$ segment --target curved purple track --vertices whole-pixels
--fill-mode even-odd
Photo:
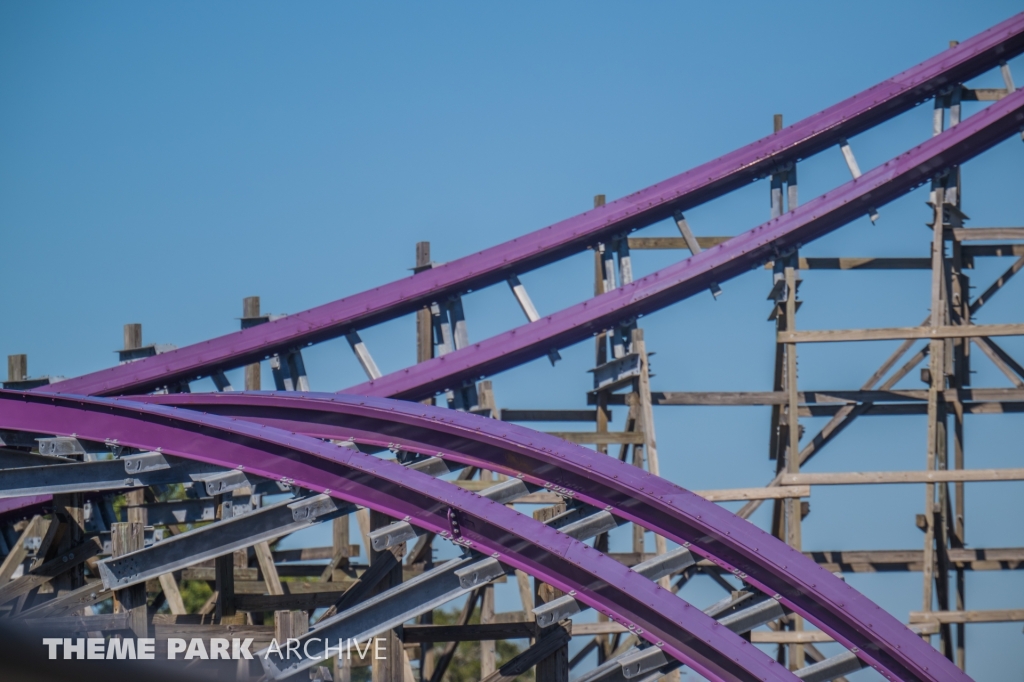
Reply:
[[[1024,13],[1021,13],[902,73],[783,130],[670,179],[598,208],[488,249],[398,281],[262,325],[169,352],[36,389],[41,392],[105,395],[141,393],[258,361],[276,353],[331,339],[414,311],[446,297],[480,288],[566,257],[596,243],[654,223],[736,189],[898,115],[949,86],[961,83],[1024,51]],[[717,249],[713,258],[736,256],[741,270],[749,266],[737,245]]]
[[[248,421],[125,400],[45,395],[0,391],[0,427],[68,435],[99,441],[116,439],[120,444],[198,460],[290,483],[402,518],[432,533],[450,532],[448,510],[458,510],[463,544],[529,573],[566,592],[574,590],[578,599],[630,628],[703,675],[716,680],[795,680],[789,671],[732,632],[670,592],[600,552],[516,511],[448,483],[394,463],[306,436]],[[923,679],[964,679],[960,676]]]
[[[278,393],[222,393],[138,397],[139,401],[185,407],[323,438],[346,439],[437,455],[515,476],[520,475],[531,482],[609,510],[673,540],[714,561],[800,613],[858,654],[861,659],[896,680],[964,680],[968,677],[922,639],[849,585],[775,538],[724,509],[659,477],[591,450],[527,428],[469,414],[407,402],[350,395]]]

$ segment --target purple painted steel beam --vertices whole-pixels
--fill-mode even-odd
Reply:
[[[313,438],[248,422],[181,409],[122,400],[0,391],[0,424],[6,428],[52,433],[71,434],[97,441],[115,440],[122,445],[167,453],[288,482],[377,510],[435,533],[453,533],[449,512],[458,513],[461,544],[529,573],[564,591],[575,590],[576,598],[616,620],[706,677],[717,680],[796,680],[790,672],[750,644],[670,592],[591,547],[526,516],[452,484],[390,462]]]
[[[892,678],[907,680],[966,679],[965,675],[927,643],[856,590],[792,548],[732,513],[664,479],[586,448],[520,426],[478,416],[419,404],[349,395],[278,393],[228,393],[142,396],[131,400],[179,406],[322,438],[361,442],[439,456],[515,476],[612,512],[667,537],[712,560],[804,616],[856,653],[861,659]]]
[[[656,311],[707,289],[713,283],[721,283],[761,264],[783,251],[802,245],[848,223],[922,185],[943,170],[972,158],[1024,128],[1024,90],[1019,90],[915,148],[828,193],[740,235],[629,284],[510,331],[447,354],[344,390],[348,393],[418,400],[546,355],[553,349],[561,349],[583,340],[626,319]]]
[[[123,365],[36,389],[41,392],[111,395],[147,392],[169,384],[191,380],[264,359],[271,354],[327,340],[411,312],[447,296],[481,288],[576,253],[593,244],[651,224],[766,176],[778,167],[806,157],[898,115],[950,85],[963,82],[1024,51],[1024,14],[1019,14],[922,63],[788,128],[684,173],[593,210],[472,255],[392,283],[259,326]]]

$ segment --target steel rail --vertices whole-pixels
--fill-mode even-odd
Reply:
[[[551,349],[562,349],[626,320],[659,310],[741,274],[785,252],[824,235],[913,190],[946,169],[969,160],[1024,128],[1024,90],[1019,90],[916,147],[828,193],[740,235],[633,282],[533,322],[463,348],[367,382],[344,389],[344,393],[419,400],[546,355]]]
[[[778,132],[672,178],[600,207],[480,252],[367,291],[254,327],[148,358],[38,388],[39,392],[108,395],[143,393],[177,382],[193,380],[262,360],[277,353],[324,341],[412,312],[430,303],[488,286],[584,250],[590,246],[652,224],[741,187],[892,118],[947,88],[959,84],[1024,51],[1024,13],[1016,15],[893,77]]]
[[[653,643],[704,676],[717,680],[794,680],[794,674],[686,602],[601,552],[500,504],[403,466],[310,437],[246,421],[158,405],[79,396],[54,396],[0,390],[0,424],[13,429],[68,434],[102,442],[114,439],[122,445],[161,452],[280,480],[407,520],[433,533],[451,537],[461,546],[477,550],[568,592]],[[961,676],[925,679],[965,679]]]
[[[963,679],[963,674],[937,651],[849,585],[772,536],[713,503],[638,468],[558,438],[509,423],[425,405],[370,397],[331,394],[261,393],[144,395],[130,400],[179,406],[312,436],[409,450],[503,473],[606,510],[660,534],[713,561],[809,619],[872,666],[895,679]]]

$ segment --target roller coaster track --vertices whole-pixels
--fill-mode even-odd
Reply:
[[[487,286],[581,251],[597,243],[652,224],[738,188],[888,120],[941,91],[969,79],[1024,51],[1024,13],[1017,15],[896,76],[781,131],[701,166],[601,207],[483,251],[374,289],[245,330],[144,359],[43,387],[38,391],[109,396],[146,392],[242,366],[281,352],[334,338],[412,312],[445,298]],[[788,242],[808,240],[868,212],[872,207],[863,204],[869,194],[879,206],[944,168],[963,161],[1011,134],[1015,122],[986,112],[987,127],[971,136],[961,135],[964,123],[940,136],[951,142],[945,150],[925,145],[843,187],[847,192],[822,196],[816,209],[801,209],[801,220],[785,219],[766,224],[717,248],[703,258],[694,257],[679,265],[691,286],[666,287],[635,307],[638,313],[680,299],[717,271],[721,279],[736,275]],[[582,329],[595,330],[601,318],[596,314],[574,314],[575,334],[560,330],[530,353],[517,349],[503,364],[526,361],[579,337]],[[550,324],[547,318],[509,334],[536,337]],[[1018,111],[1019,96],[989,108]],[[819,210],[830,210],[830,218],[817,220]],[[629,316],[631,308],[604,314]],[[439,372],[431,368],[432,382],[436,386]],[[900,176],[890,183],[887,176],[896,170]],[[387,389],[377,387],[372,392],[382,396]]]
[[[690,171],[604,206],[487,250],[350,297],[225,336],[27,392],[0,391],[0,428],[21,432],[63,435],[153,454],[159,472],[181,466],[183,471],[241,471],[245,476],[289,482],[298,489],[368,507],[455,542],[477,560],[523,570],[626,626],[630,632],[712,680],[793,680],[795,676],[713,618],[575,537],[518,513],[502,504],[421,472],[359,451],[358,446],[389,449],[493,471],[564,496],[581,513],[606,514],[638,524],[725,568],[781,606],[807,618],[889,679],[938,681],[967,679],[953,664],[878,606],[795,550],[716,505],[649,473],[557,438],[498,421],[388,398],[415,400],[524,363],[702,291],[836,229],[987,150],[1024,127],[1024,92],[1015,92],[898,157],[778,218],[639,280],[497,336],[335,394],[251,393],[136,395],[209,376],[291,350],[345,335],[528,271],[647,226],[732,191],[871,128],[1024,51],[1024,14],[1020,14],[901,74],[779,132]],[[0,473],[0,514],[48,502],[46,472],[14,467]],[[299,668],[269,658],[266,672],[281,679]],[[145,578],[105,574],[118,588]],[[59,480],[62,467],[83,467],[86,463],[46,466]],[[354,444],[343,448],[324,439]]]
[[[490,500],[402,466],[323,441],[321,437],[388,446],[487,467],[541,485],[646,526],[719,563],[775,599],[808,617],[891,680],[961,680],[967,677],[923,640],[845,583],[768,534],[700,497],[629,465],[527,429],[468,414],[383,399],[338,396],[261,394],[153,396],[144,400],[196,408],[189,410],[130,401],[3,391],[0,395],[0,427],[77,436],[189,459],[276,480],[378,510],[540,578],[617,621],[683,663],[711,679],[742,680],[795,679],[790,672],[689,604],[596,550]]]

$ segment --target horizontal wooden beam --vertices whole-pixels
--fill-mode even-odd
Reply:
[[[597,410],[535,410],[513,409],[501,409],[500,414],[501,421],[522,422],[595,422],[597,418]]]
[[[986,241],[1007,239],[1010,240],[1024,240],[1024,227],[972,227],[968,228],[952,228],[953,237],[959,241]]]
[[[799,260],[798,269],[803,270],[895,270],[918,269],[927,270],[931,268],[931,258],[907,257],[813,257],[806,258],[801,257]],[[772,269],[774,263],[770,261],[765,265],[765,269]]]
[[[604,445],[617,444],[644,444],[644,437],[643,433],[637,432],[548,432],[549,434],[570,442],[580,444],[600,444]]]
[[[730,489],[702,490],[691,491],[712,502],[764,499],[778,499],[810,497],[810,486],[804,485],[782,485],[780,486]]]
[[[1024,256],[1024,244],[997,244],[993,245],[967,245],[962,248],[962,252],[965,257],[1015,257]]]
[[[1019,622],[1024,621],[1024,609],[1006,609],[1002,610],[949,611],[923,612],[910,612],[910,623],[931,623],[940,624],[973,623]]]
[[[678,249],[689,250],[685,239],[681,237],[632,237],[627,240],[630,250],[663,250]],[[733,237],[697,237],[698,245],[703,249],[707,249],[727,241]]]
[[[652,392],[652,404],[665,406],[700,405],[710,405],[725,406],[788,405],[788,394],[783,391],[766,391],[760,392],[749,391],[741,392]],[[928,390],[916,390],[838,390],[808,391],[798,392],[798,400],[801,405],[825,403],[838,404],[928,401]],[[1007,388],[943,390],[942,396],[947,402],[988,401],[1024,401],[1024,389]]]
[[[916,572],[922,572],[924,563],[924,554],[922,549],[914,550],[858,550],[836,551],[806,551],[805,555],[827,570],[834,573]],[[1003,570],[1024,570],[1024,548],[949,548],[947,554],[952,568],[976,571]]]
[[[851,472],[835,473],[808,473],[782,474],[780,481],[784,485],[838,485],[963,482],[1024,481],[1024,468],[1008,468],[1002,469],[912,471]]]
[[[406,644],[413,643],[424,643],[501,640],[510,639],[525,639],[535,637],[537,632],[536,623],[531,621],[519,621],[521,622],[492,623],[465,625],[407,625],[403,627],[403,640]]]
[[[1009,336],[1024,335],[1024,324],[992,324],[988,325],[969,325],[930,327],[921,326],[867,329],[795,331],[783,331],[778,333],[777,339],[780,343],[836,342],[857,341],[958,338],[988,336]]]

